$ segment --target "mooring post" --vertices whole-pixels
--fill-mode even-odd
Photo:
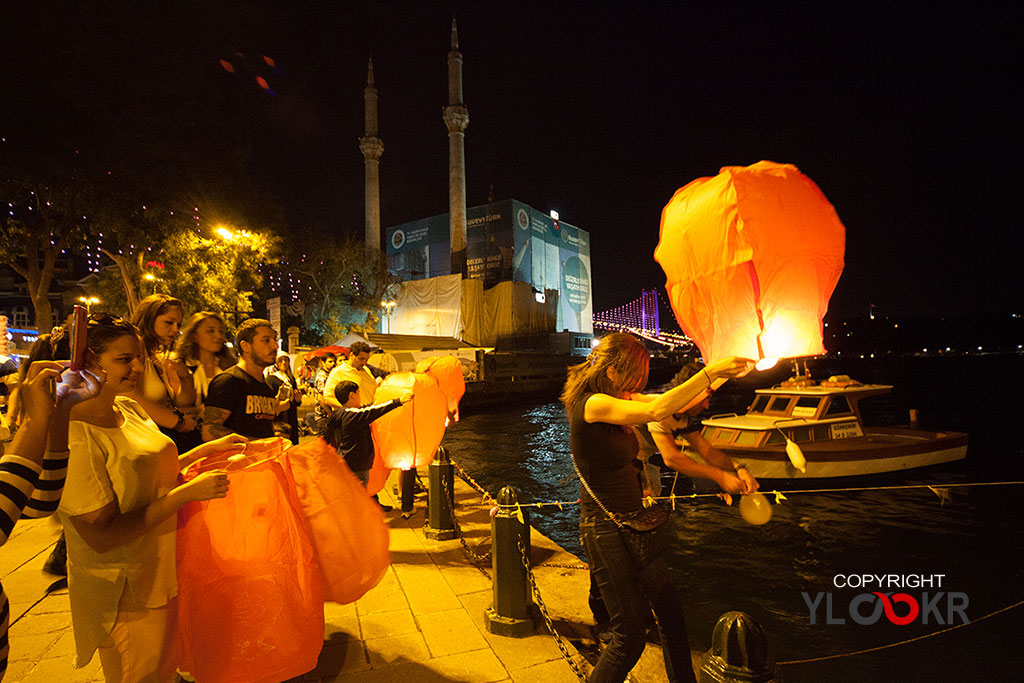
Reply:
[[[416,470],[414,467],[400,472],[400,490],[401,510],[403,517],[411,516],[414,508],[416,477]]]
[[[428,467],[428,517],[425,532],[427,537],[436,540],[449,540],[457,537],[453,514],[454,506],[454,468],[444,447],[439,447],[436,455]]]
[[[781,683],[782,677],[768,651],[767,639],[762,627],[752,618],[743,612],[733,611],[722,615],[714,627],[711,649],[703,655],[698,679],[699,683]]]
[[[520,637],[534,634],[532,617],[532,602],[524,556],[529,557],[530,541],[530,528],[527,512],[518,506],[518,495],[513,487],[506,486],[498,493],[497,502],[501,506],[491,518],[492,542],[493,598],[492,606],[485,611],[485,624],[490,632],[500,635]]]

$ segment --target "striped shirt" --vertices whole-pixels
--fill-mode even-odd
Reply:
[[[66,476],[69,452],[46,452],[42,466],[17,455],[9,454],[0,458],[0,545],[5,544],[19,517],[39,518],[46,517],[55,512],[59,504]],[[8,599],[0,584],[0,679],[7,669],[9,647],[8,636],[10,608]]]

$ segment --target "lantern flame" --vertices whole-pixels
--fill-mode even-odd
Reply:
[[[777,357],[766,357],[758,361],[755,365],[755,371],[765,371],[770,369],[776,366],[780,359]]]

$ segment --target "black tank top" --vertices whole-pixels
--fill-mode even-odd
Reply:
[[[584,418],[584,405],[593,393],[586,393],[568,410],[570,429],[571,449],[579,469],[591,488],[607,509],[613,512],[629,513],[642,509],[642,489],[639,478],[638,444],[632,428],[600,422],[587,423]],[[600,509],[581,484],[581,516],[603,516]]]

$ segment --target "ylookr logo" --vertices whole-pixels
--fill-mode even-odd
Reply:
[[[834,592],[801,593],[809,611],[811,625],[817,625],[823,616],[826,625],[838,625],[847,623],[847,618],[855,624],[872,625],[884,618],[890,623],[901,626],[913,623],[951,625],[959,618],[959,623],[970,624],[966,611],[970,601],[965,592],[925,591],[915,594],[880,590],[887,588],[941,588],[944,575],[853,574],[849,575],[839,574],[834,577],[833,584],[836,588],[862,588],[868,591],[857,594],[847,601],[834,597]],[[842,609],[842,602],[846,602],[846,610]]]

